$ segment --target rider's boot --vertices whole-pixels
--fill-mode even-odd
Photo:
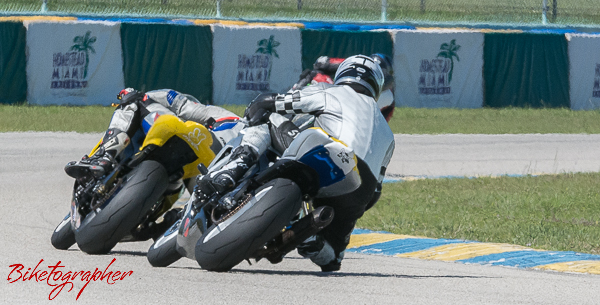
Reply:
[[[130,141],[129,137],[124,131],[113,136],[109,140],[102,144],[100,146],[92,156],[85,156],[79,161],[70,161],[65,167],[65,172],[70,176],[77,179],[90,176],[101,177],[108,172],[113,169],[116,163],[115,157],[117,156],[126,148]]]
[[[305,258],[309,258],[312,262],[321,267],[322,272],[331,272],[340,270],[341,266],[341,262],[344,256],[344,251],[336,255],[334,248],[319,234],[310,237],[297,247],[298,253]]]
[[[231,161],[220,169],[214,172],[210,172],[203,176],[199,177],[197,185],[200,191],[206,195],[210,195],[216,192],[220,194],[223,194],[233,189],[236,185],[238,181],[257,160],[257,154],[252,148],[246,145],[242,145],[234,149],[231,157]]]

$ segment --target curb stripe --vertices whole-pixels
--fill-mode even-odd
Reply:
[[[531,249],[528,250],[518,251],[507,253],[493,254],[480,256],[469,259],[458,261],[465,263],[473,263],[489,265],[496,265],[529,268],[545,265],[565,262],[587,260],[600,260],[600,256],[573,252],[561,252],[539,251]]]
[[[565,272],[573,272],[593,274],[600,274],[600,255],[587,254],[570,251],[548,251],[529,248],[521,246],[502,243],[485,243],[473,241],[446,239],[437,239],[395,234],[382,231],[375,232],[363,229],[355,229],[351,235],[350,242],[346,251],[355,253],[372,254],[409,258],[458,262],[468,264],[473,264],[516,267]]]
[[[577,272],[595,274],[600,274],[600,261],[576,261],[572,262],[567,262],[551,264],[535,267],[535,269],[544,270],[548,270],[564,272]]]
[[[459,240],[447,240],[439,239],[419,238],[415,237],[413,238],[407,238],[394,240],[351,249],[354,252],[373,254],[381,254],[393,256],[397,254],[415,252],[450,243],[462,243],[465,241]],[[351,241],[352,243],[352,236]]]
[[[450,244],[416,252],[395,255],[399,257],[406,257],[447,261],[464,260],[483,255],[511,252],[514,251],[520,251],[527,248],[520,246],[516,246],[507,244],[489,243],[460,243],[458,244]]]
[[[350,243],[347,248],[356,248],[363,247],[395,240],[400,239],[411,238],[415,238],[410,236],[405,235],[401,235],[378,233],[373,233],[369,234],[352,235],[350,239]]]

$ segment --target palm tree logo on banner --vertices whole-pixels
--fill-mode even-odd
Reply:
[[[448,83],[450,83],[452,79],[454,64],[454,58],[455,56],[457,61],[460,61],[459,57],[457,53],[461,46],[456,44],[456,39],[452,39],[450,43],[443,43],[440,47],[440,51],[436,57],[440,57],[450,59],[451,65],[448,75]]]
[[[97,37],[91,37],[91,31],[87,31],[87,33],[83,36],[76,36],[73,40],[74,44],[70,50],[75,51],[85,52],[86,56],[85,59],[85,63],[83,76],[84,80],[87,77],[89,64],[90,52],[95,54],[95,50],[92,44],[96,43]]]
[[[274,35],[269,35],[271,36],[267,39],[263,39],[258,42],[258,48],[255,53],[259,53],[267,55],[271,57],[275,56],[273,57],[279,58],[279,56],[276,50],[275,50],[280,44],[279,42],[274,40]],[[270,79],[271,72],[272,66],[272,60],[269,66],[268,79]]]

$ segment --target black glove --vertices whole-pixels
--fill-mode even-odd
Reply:
[[[331,75],[335,74],[340,64],[343,60],[340,58],[331,58],[326,56],[322,56],[317,59],[317,60],[313,65],[313,70],[320,70],[325,74]]]
[[[320,56],[315,62],[313,65],[313,70],[322,70],[325,68],[329,67],[329,57],[327,56]]]
[[[267,121],[270,114],[275,111],[275,102],[277,97],[277,93],[264,93],[256,97],[248,106],[245,111],[244,117],[247,119],[250,126],[253,126],[261,124]]]
[[[143,99],[145,95],[145,93],[139,91],[132,88],[127,88],[122,90],[121,90],[117,96],[117,100],[118,98],[121,102],[119,103],[122,105],[126,105]]]

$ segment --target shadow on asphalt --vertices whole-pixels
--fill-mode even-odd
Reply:
[[[121,250],[117,251],[112,251],[107,254],[111,254],[116,255],[133,256],[142,256],[146,257],[147,256],[147,252],[137,251],[124,251]]]
[[[457,278],[461,279],[466,278],[492,278],[485,276],[462,276],[448,275],[430,276],[408,275],[397,274],[375,273],[368,273],[346,272],[341,271],[335,272],[306,271],[291,271],[269,270],[259,270],[235,269],[229,272],[236,273],[258,274],[273,275],[298,275],[322,277],[366,277],[389,278],[406,278],[410,279],[431,278]]]
[[[471,278],[475,279],[490,278],[497,278],[499,277],[479,276],[470,276],[448,275],[428,276],[395,274],[377,273],[344,272],[331,272],[309,271],[297,271],[275,270],[256,269],[256,270],[234,268],[234,269],[226,273],[256,274],[271,275],[290,275],[303,276],[326,277],[358,277],[393,278],[414,279],[437,278],[449,278],[466,279]],[[205,271],[198,267],[183,267],[171,266],[166,268],[189,270]]]
[[[103,254],[94,254],[94,256],[102,256],[111,255],[130,256],[144,256],[144,258],[147,254],[147,252],[139,251],[128,251],[118,250],[116,251],[110,251],[109,253]],[[66,251],[73,252],[82,252],[80,249],[76,248],[71,248]]]
[[[431,278],[452,278],[463,279],[472,278],[476,279],[485,278],[496,278],[498,277],[480,276],[470,276],[448,275],[441,275],[433,276],[429,275],[425,276],[417,275],[388,274],[384,273],[368,273],[346,272],[341,271],[337,272],[304,271],[267,270],[263,269],[241,269],[233,267],[235,268],[228,272],[231,273],[260,274],[269,275],[297,275],[323,277],[365,277],[388,278],[406,278],[410,279]],[[108,255],[140,256],[146,256],[147,252],[137,251],[111,251]],[[199,267],[185,267],[169,266],[168,268],[190,270],[203,270]],[[305,258],[293,257],[286,257],[286,259],[303,259]],[[348,258],[346,260],[356,259],[354,258]]]

